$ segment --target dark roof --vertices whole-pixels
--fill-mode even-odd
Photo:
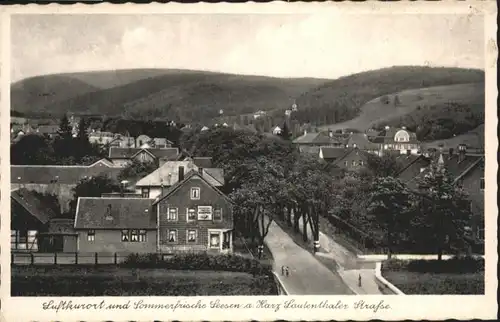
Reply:
[[[197,167],[202,168],[212,168],[212,158],[210,157],[194,157],[193,160],[194,163]]]
[[[349,152],[350,152],[350,149],[346,148],[325,147],[324,147],[321,147],[322,155],[324,160],[333,159],[338,159],[342,157]]]
[[[179,181],[170,187],[165,191],[160,196],[155,199],[153,204],[156,204],[173,193],[191,178],[194,176],[198,177],[211,187],[222,196],[232,204],[232,200],[226,195],[209,182],[208,180],[201,175],[200,175],[198,171],[192,170],[187,173],[182,181]]]
[[[354,133],[350,135],[351,136],[347,139],[347,143],[348,147],[354,147],[354,143],[355,144],[357,148],[365,150],[376,150],[378,149],[378,145],[374,143],[369,141],[367,136],[366,134],[358,133]]]
[[[42,223],[44,224],[48,222],[50,218],[56,217],[56,215],[50,208],[45,205],[43,201],[38,198],[33,192],[23,188],[11,191],[11,199],[15,200],[19,204]]]
[[[128,148],[114,147],[110,147],[109,152],[109,158],[112,159],[121,158],[125,158],[129,159],[130,158],[142,149],[140,148],[131,148],[133,147]]]
[[[133,198],[129,199],[119,198],[93,198],[85,197],[78,199],[75,220],[75,229],[152,229],[156,228],[156,214],[152,208],[152,199],[140,198]]]
[[[412,144],[419,143],[418,141],[415,133],[408,130],[409,129],[397,128],[392,128],[392,127],[387,130],[383,130],[376,136],[371,136],[371,141],[374,143],[400,143],[394,141],[395,136],[397,132],[402,130],[406,131],[409,135],[409,141],[407,142],[400,142],[403,143]]]
[[[144,150],[152,155],[156,158],[162,158],[175,159],[179,153],[178,148],[128,148],[114,147],[110,147],[109,152],[109,158],[114,159],[118,159],[122,158],[129,159],[133,157],[139,153]]]
[[[101,197],[104,198],[142,198],[142,194],[140,193],[123,193],[123,194],[119,192],[112,192],[110,193],[105,193],[101,194]]]
[[[81,180],[87,177],[93,177],[101,175],[106,175],[111,178],[116,178],[123,168],[117,167],[108,167],[101,164],[94,166],[62,166],[52,165],[48,166],[36,165],[11,165],[11,184],[48,184],[52,183],[65,184],[76,184]]]
[[[442,153],[444,164],[448,172],[453,179],[455,181],[467,174],[472,169],[484,162],[484,156],[480,155],[471,155],[465,154],[461,159],[457,153],[452,155]],[[420,162],[414,162],[404,170],[400,172],[399,177],[412,188],[416,188],[416,185],[419,179],[429,171],[429,167],[428,167],[432,160],[437,161],[441,154],[439,153],[433,157],[429,158],[423,157],[417,160],[427,160]],[[425,167],[425,171],[420,171],[421,167]],[[418,166],[418,172],[417,169],[411,169]]]
[[[345,144],[347,140],[343,135],[340,135],[332,133],[330,137],[328,130],[327,132],[307,133],[295,139],[292,143],[299,144],[322,144],[326,145],[333,144]]]
[[[335,161],[335,164],[339,164],[341,160],[345,159],[348,156],[353,153],[355,153],[360,156],[366,161],[368,160],[368,159],[371,155],[370,153],[363,150],[361,150],[357,148],[347,148],[348,152],[345,154],[340,158]]]

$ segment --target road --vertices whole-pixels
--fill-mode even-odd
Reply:
[[[268,247],[273,254],[275,269],[287,291],[291,295],[323,295],[327,294],[334,295],[352,295],[353,293],[343,280],[338,273],[333,272],[324,265],[313,255],[309,252],[296,244],[289,235],[273,222],[270,227],[265,240]],[[286,264],[290,269],[290,276],[281,276],[281,266]]]
[[[365,262],[358,259],[356,254],[355,254],[335,241],[332,237],[320,232],[319,237],[321,252],[316,253],[316,257],[321,259],[322,262],[332,270],[336,270],[341,279],[347,284],[349,288],[357,294],[382,294],[377,285],[375,275],[375,262]],[[308,235],[312,245],[313,236],[308,226]],[[299,227],[302,231],[302,219],[299,222]],[[359,285],[359,279],[361,276],[361,285]]]

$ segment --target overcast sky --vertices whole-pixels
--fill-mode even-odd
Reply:
[[[283,77],[311,77],[334,78],[361,71],[397,65],[422,65],[484,68],[483,20],[480,16],[452,15],[417,15],[413,14],[385,15],[265,15],[163,15],[26,15],[12,16],[12,65],[12,82],[32,76],[64,72],[132,68],[161,68],[194,69]]]

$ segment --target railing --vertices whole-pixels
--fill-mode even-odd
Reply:
[[[11,253],[11,264],[18,265],[65,265],[92,264],[96,265],[111,264],[115,264],[123,263],[129,254],[130,253],[82,253],[76,252],[74,253]]]

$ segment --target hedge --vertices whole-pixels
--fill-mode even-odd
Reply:
[[[469,273],[474,273],[484,271],[484,258],[460,257],[455,257],[447,260],[401,260],[393,259],[383,262],[383,269],[394,271],[405,271],[423,273],[454,273],[458,274]]]
[[[197,280],[196,277],[165,280],[152,278],[140,278],[136,279],[126,278],[118,278],[114,276],[60,276],[54,275],[46,276],[12,276],[11,291],[12,296],[185,296],[208,295],[277,295],[277,288],[271,277],[264,276],[243,278],[219,278],[212,280]]]
[[[204,270],[225,271],[249,273],[253,275],[272,275],[272,266],[269,264],[263,264],[257,260],[230,254],[224,255],[210,255],[206,253],[195,253],[177,254],[162,260],[158,254],[153,253],[151,254],[130,254],[120,266],[132,268],[162,268],[176,270]]]

